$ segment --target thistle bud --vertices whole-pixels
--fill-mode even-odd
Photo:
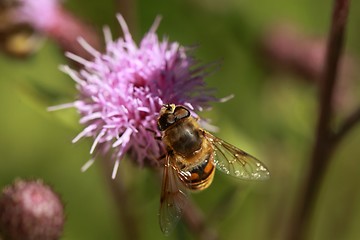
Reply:
[[[5,239],[12,240],[52,240],[59,239],[63,231],[64,219],[64,207],[59,197],[50,187],[46,185],[40,180],[32,181],[16,180],[13,184],[4,188],[0,198],[0,233]]]

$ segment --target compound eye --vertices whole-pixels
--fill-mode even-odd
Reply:
[[[190,111],[184,107],[180,106],[177,106],[174,111],[174,115],[177,120],[180,119],[185,118],[190,116]]]
[[[175,123],[176,119],[174,115],[172,114],[163,114],[158,120],[158,127],[160,131],[164,131],[167,128],[174,123]]]

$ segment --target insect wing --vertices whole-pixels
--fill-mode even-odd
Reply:
[[[159,219],[160,227],[162,231],[165,235],[169,235],[172,231],[180,219],[182,214],[183,209],[187,201],[187,198],[184,192],[180,190],[180,184],[174,168],[175,167],[170,164],[172,155],[167,155],[163,175],[161,196],[160,203]]]
[[[204,131],[205,137],[212,143],[215,153],[214,163],[219,170],[225,173],[235,177],[247,180],[264,180],[268,179],[270,175],[268,170],[264,164],[254,157],[245,152],[238,148],[214,136],[208,132]]]

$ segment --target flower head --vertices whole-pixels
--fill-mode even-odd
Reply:
[[[1,235],[7,239],[47,239],[59,239],[62,234],[65,220],[64,207],[59,196],[47,185],[40,180],[32,181],[16,180],[13,184],[6,187],[3,190],[0,197],[0,229]]]
[[[59,9],[61,5],[60,4],[59,0],[15,0],[17,7],[14,9],[12,14],[14,19],[20,23],[24,23],[28,24],[36,29],[40,30],[44,30],[49,28],[53,26],[55,21],[57,23]]]
[[[6,11],[4,15],[7,28],[10,28],[7,38],[9,42],[14,38],[14,34],[22,37],[26,32],[25,41],[20,42],[20,50],[31,48],[22,55],[29,54],[39,49],[43,41],[39,41],[46,37],[56,42],[62,50],[75,53],[87,59],[91,59],[93,57],[80,46],[77,40],[80,36],[92,44],[95,48],[99,49],[101,44],[95,29],[63,7],[62,0],[8,0],[3,4]],[[13,55],[17,54],[16,49],[5,49]],[[0,10],[2,5],[0,0]]]
[[[149,31],[138,45],[134,42],[122,16],[118,15],[118,19],[124,32],[124,37],[113,42],[109,29],[105,28],[106,52],[102,54],[98,52],[85,42],[81,41],[84,48],[88,50],[94,57],[91,62],[68,52],[68,57],[84,66],[79,72],[65,66],[61,69],[70,76],[76,82],[79,93],[78,100],[63,107],[75,107],[81,115],[80,123],[86,125],[84,129],[72,142],[76,142],[83,137],[90,137],[94,139],[90,154],[97,152],[107,153],[111,148],[115,164],[113,175],[114,178],[121,158],[127,153],[140,164],[149,161],[154,164],[156,159],[164,153],[163,144],[154,138],[154,134],[157,130],[157,118],[162,105],[168,103],[181,104],[187,106],[195,112],[207,108],[210,101],[218,101],[212,95],[212,91],[205,87],[204,78],[204,66],[197,66],[195,60],[188,54],[189,50],[175,42],[169,42],[166,38],[159,40],[155,32],[160,21],[158,17]],[[94,160],[90,160],[83,168],[87,168]]]

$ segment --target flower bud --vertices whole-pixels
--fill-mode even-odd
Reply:
[[[5,239],[14,240],[52,240],[59,239],[63,231],[64,219],[64,207],[59,197],[50,187],[46,185],[40,180],[32,181],[16,180],[13,184],[4,188],[0,200],[0,232]]]

